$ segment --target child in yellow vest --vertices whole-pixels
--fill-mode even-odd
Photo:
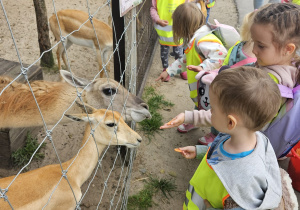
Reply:
[[[173,14],[173,30],[175,43],[179,43],[179,40],[183,40],[184,46],[187,46],[182,59],[178,59],[167,68],[156,80],[164,81],[169,77],[186,71],[191,98],[194,102],[196,107],[198,107],[197,85],[197,81],[195,78],[197,72],[192,71],[187,68],[188,65],[198,65],[206,71],[212,70],[220,68],[227,54],[227,51],[220,40],[213,34],[212,34],[210,29],[205,23],[205,17],[194,3],[184,3],[177,7]],[[178,127],[178,131],[184,133],[196,127],[191,124],[184,124],[179,126]]]
[[[241,41],[237,43],[232,47],[229,49],[226,57],[222,65],[223,66],[235,67],[242,66],[254,66],[255,63],[257,59],[252,51],[253,47],[253,42],[251,41],[251,37],[250,28],[252,24],[254,15],[255,15],[256,11],[252,11],[254,12],[249,13],[244,17],[242,25],[240,31]],[[212,142],[213,142],[214,138],[218,135],[218,131],[212,127],[211,128],[211,132],[200,138],[199,137],[198,143],[203,145],[207,145]],[[196,66],[192,66],[189,68],[199,71]]]
[[[241,67],[227,69],[219,73],[213,81],[209,89],[209,94],[211,105],[211,121],[213,126],[220,132],[213,142],[210,147],[202,145],[191,146],[180,148],[181,153],[186,159],[191,159],[196,157],[202,159],[200,164],[189,183],[183,208],[191,210],[206,209],[205,204],[206,199],[214,209],[273,209],[279,206],[281,199],[282,191],[279,167],[277,161],[276,156],[268,138],[264,134],[258,131],[276,115],[281,103],[281,95],[278,87],[266,72],[254,67]]]
[[[181,4],[185,2],[185,0],[152,0],[152,5],[150,9],[150,14],[152,19],[154,23],[155,28],[158,34],[159,42],[161,46],[161,58],[163,69],[164,72],[169,65],[168,61],[169,55],[169,50],[170,46],[173,46],[173,51],[175,58],[175,59],[182,58],[182,43],[180,42],[176,44],[175,44],[173,39],[172,24],[173,26],[172,14],[177,7]],[[165,82],[168,82],[170,78],[166,78]]]

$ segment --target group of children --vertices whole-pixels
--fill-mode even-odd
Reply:
[[[213,127],[218,133],[216,137],[213,135],[210,142],[203,140],[202,145],[190,146],[179,148],[184,157],[190,159],[197,157],[202,160],[189,184],[183,209],[209,209],[232,209],[272,209],[278,207],[282,197],[280,173],[276,155],[273,150],[272,143],[261,131],[265,130],[276,116],[279,110],[286,101],[281,95],[278,85],[282,85],[292,89],[300,82],[299,66],[300,60],[296,53],[300,46],[300,6],[293,4],[279,3],[266,5],[246,16],[241,31],[242,40],[227,51],[220,40],[214,35],[206,24],[206,17],[195,3],[180,2],[172,13],[173,27],[173,41],[176,46],[181,46],[185,49],[184,54],[162,72],[157,80],[166,81],[171,76],[186,72],[191,97],[197,108],[197,81],[195,77],[199,71],[211,71],[219,68],[224,64],[228,66],[221,69],[209,87],[210,110],[194,110],[181,113],[160,128],[165,129],[185,125]]]

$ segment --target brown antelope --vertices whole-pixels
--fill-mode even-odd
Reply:
[[[127,121],[133,120],[139,122],[147,118],[151,118],[151,115],[148,109],[148,105],[143,100],[129,92],[115,81],[108,78],[98,78],[83,90],[82,95],[81,94],[84,103],[86,103],[98,109],[102,108],[104,109],[108,108],[120,112],[125,109],[122,114]],[[0,95],[0,128],[9,127],[21,127],[42,126],[43,122],[35,101],[28,85],[14,82]],[[31,83],[32,90],[40,107],[41,111],[46,123],[52,125],[56,124],[64,114],[65,110],[73,103],[77,96],[77,93],[71,75],[68,71],[61,70],[60,73],[67,83],[63,82],[35,81]],[[74,77],[74,82],[80,92],[81,90],[92,81],[78,77]],[[6,77],[0,77],[0,92],[8,85],[11,79]],[[78,113],[82,113],[81,109],[75,104],[74,104],[67,114]],[[62,123],[69,122],[68,118],[63,118]],[[114,98],[112,105],[110,107],[111,99]]]
[[[78,121],[87,121],[85,132],[82,143],[83,149],[79,152],[78,156],[71,159],[62,164],[63,170],[67,170],[66,174],[68,181],[62,177],[62,170],[59,164],[54,165],[50,165],[27,172],[19,175],[9,187],[9,185],[15,177],[13,176],[0,179],[0,189],[4,189],[9,188],[5,195],[14,209],[30,210],[37,209],[42,209],[46,204],[50,200],[45,209],[62,210],[76,209],[76,201],[79,201],[82,195],[81,188],[82,184],[88,179],[98,162],[98,151],[99,155],[107,145],[124,145],[130,148],[137,147],[142,140],[140,136],[127,125],[117,112],[107,111],[105,109],[99,110],[95,110],[88,106],[88,112],[92,110],[88,121],[87,114],[69,115],[65,115],[69,118]],[[10,204],[0,197],[0,206],[1,210],[11,209]],[[91,137],[89,138],[91,130],[89,120],[91,121],[91,125],[94,130],[94,136],[95,140]],[[61,183],[58,182],[62,178]],[[74,193],[72,193],[71,186]],[[52,198],[50,197],[53,192]],[[74,194],[76,198],[75,202]]]
[[[86,22],[81,28],[80,27],[83,23],[89,19],[89,14],[82,11],[76,10],[62,10],[57,12],[57,16],[54,13],[49,19],[50,28],[54,35],[56,41],[60,40],[62,35],[65,39],[65,46],[67,50],[74,42],[74,44],[91,48],[96,49],[96,58],[99,65],[100,77],[103,77],[104,70],[101,71],[102,67],[102,62],[107,63],[109,50],[112,50],[113,42],[113,35],[111,27],[105,23],[93,17],[93,23],[97,36],[96,36],[92,25],[90,21]],[[63,63],[67,66],[65,55],[65,50],[62,43],[58,43],[58,48],[56,53],[57,55],[58,66],[61,70],[61,65],[60,58],[62,55]],[[67,35],[74,31],[80,29],[80,30],[75,32],[68,36]],[[109,70],[109,66],[107,64],[107,69]],[[58,17],[59,25],[58,24],[57,19]]]

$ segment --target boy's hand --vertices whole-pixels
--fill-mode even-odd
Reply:
[[[161,129],[165,129],[169,128],[176,127],[184,123],[185,115],[184,113],[181,113],[178,115],[170,121],[169,122],[164,124],[164,125],[159,128]]]
[[[188,65],[187,68],[192,71],[197,72],[203,71],[203,68],[200,66]]]
[[[169,75],[167,71],[163,71],[160,75],[155,81],[161,80],[163,83],[165,80]]]
[[[196,156],[196,147],[194,146],[189,146],[185,147],[179,148],[181,151],[182,156],[186,158],[187,159],[194,159]]]
[[[164,27],[168,25],[170,23],[166,20],[163,20],[159,19],[156,23],[161,26]]]

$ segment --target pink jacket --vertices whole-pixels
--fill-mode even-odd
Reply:
[[[292,88],[296,85],[296,81],[297,73],[298,72],[297,68],[293,66],[281,65],[270,65],[272,66],[260,67],[261,69],[270,73],[276,77],[279,83],[279,84]],[[197,111],[199,110],[195,110],[191,111],[185,111],[185,123],[188,123],[193,124],[198,127],[208,127],[212,126],[211,123],[211,114],[210,110],[203,110]]]

